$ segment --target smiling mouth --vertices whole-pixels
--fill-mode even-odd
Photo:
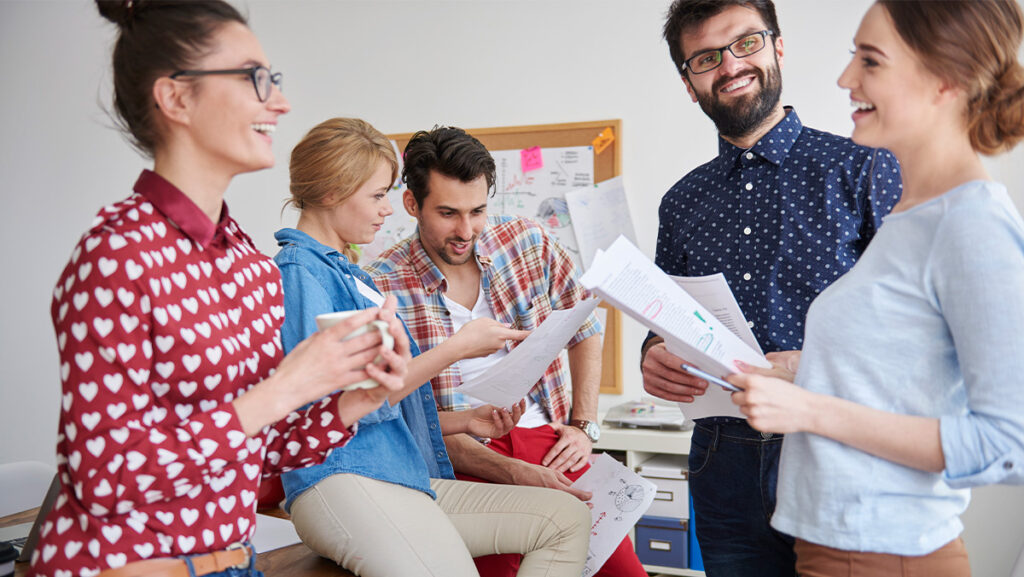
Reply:
[[[856,100],[852,100],[851,105],[858,111],[862,112],[871,111],[875,110],[875,105],[865,102]]]
[[[275,132],[276,128],[276,124],[266,123],[253,123],[252,126],[253,130],[265,135],[271,135]]]
[[[749,85],[754,81],[754,77],[747,77],[742,79],[731,82],[722,88],[721,91],[723,93],[730,93],[745,87]]]

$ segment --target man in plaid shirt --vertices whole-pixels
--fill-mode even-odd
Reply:
[[[481,142],[457,128],[437,127],[415,134],[404,151],[403,177],[408,187],[403,198],[404,209],[418,221],[418,233],[394,246],[365,268],[382,292],[398,296],[398,312],[423,352],[444,341],[469,322],[488,317],[515,329],[533,330],[554,310],[568,309],[591,296],[578,282],[578,272],[568,254],[537,223],[519,218],[487,216],[487,198],[495,179],[495,162]],[[465,435],[446,436],[446,446],[458,477],[465,479],[563,489],[585,500],[590,496],[570,486],[588,467],[587,460],[600,432],[596,419],[601,369],[601,326],[593,314],[568,343],[568,370],[561,358],[555,360],[528,395],[522,418],[510,434],[484,445]],[[480,401],[455,391],[455,387],[490,368],[509,352],[507,348],[486,357],[463,360],[448,367],[430,382],[440,410],[457,411],[480,405]],[[598,574],[608,576],[646,576],[627,537]],[[505,555],[480,558],[478,569],[485,575],[515,574],[515,562]]]

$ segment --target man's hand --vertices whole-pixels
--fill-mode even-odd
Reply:
[[[541,464],[560,473],[567,471],[575,472],[584,466],[592,452],[592,441],[581,429],[555,422],[547,424],[558,432],[559,438],[542,460]]]
[[[667,350],[666,345],[662,342],[650,347],[646,352],[641,366],[645,391],[657,397],[678,402],[693,402],[696,396],[703,395],[708,387],[707,381],[691,375],[680,368],[685,361]]]
[[[484,357],[504,348],[508,340],[521,341],[530,335],[530,331],[512,329],[504,324],[489,318],[478,318],[467,323],[450,338],[452,342],[462,359]]]
[[[512,466],[512,477],[515,485],[543,487],[561,490],[569,493],[583,501],[588,501],[592,497],[592,493],[572,487],[572,482],[560,472],[546,467],[536,465],[519,460],[515,460]]]
[[[485,405],[464,411],[470,416],[465,431],[478,437],[487,438],[496,438],[504,436],[513,429],[521,417],[525,408],[525,399],[514,405],[511,410],[495,407],[491,405]]]

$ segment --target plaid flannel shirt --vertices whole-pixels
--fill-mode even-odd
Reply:
[[[537,223],[517,217],[488,217],[488,225],[480,235],[475,246],[475,256],[482,272],[481,281],[497,320],[518,329],[533,330],[553,311],[567,309],[592,296],[578,281],[579,273],[569,255]],[[425,251],[417,233],[389,249],[365,268],[383,292],[398,297],[398,311],[420,348],[425,352],[453,335],[451,318],[443,297],[448,282]],[[568,382],[568,370],[560,356],[549,367],[530,393],[531,399],[542,407],[552,422],[568,422],[571,405]],[[440,410],[461,410],[471,408],[466,398],[454,390],[463,380],[457,363],[447,368],[431,381]],[[569,348],[602,330],[596,315],[592,314],[568,343]]]

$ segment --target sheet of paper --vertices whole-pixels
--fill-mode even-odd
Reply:
[[[621,235],[635,243],[636,237],[623,184],[622,177],[615,177],[596,184],[591,188],[578,188],[566,193],[565,197],[579,249],[584,270],[589,269],[597,250],[607,248]]]
[[[751,348],[762,354],[763,352],[751,330],[749,325],[733,294],[722,272],[711,275],[692,277],[670,276],[674,281],[732,332]]]
[[[594,186],[594,152],[591,146],[540,148],[542,168],[524,173],[521,150],[506,150],[490,151],[496,163],[495,194],[487,201],[490,214],[524,216],[535,220],[567,250],[578,266],[582,265],[573,225],[564,194],[576,188]]]
[[[723,377],[736,372],[734,361],[739,360],[751,365],[763,367],[770,366],[761,353],[746,344],[705,308],[662,271],[634,245],[621,236],[607,249],[596,256],[591,267],[581,278],[582,284],[665,339],[669,351],[712,375]],[[726,395],[722,399],[720,387],[709,387],[708,392],[687,407],[684,413],[689,418],[703,415],[703,406],[707,404],[712,412],[705,415],[740,415]],[[717,402],[724,400],[729,406]]]
[[[637,474],[606,454],[597,454],[590,467],[572,486],[592,493],[592,499],[586,503],[592,512],[591,538],[585,567],[582,576],[589,577],[597,572],[618,546],[629,531],[652,504],[657,488],[655,484]]]
[[[286,519],[261,514],[257,514],[256,528],[251,541],[258,554],[295,544],[301,541],[291,521]]]
[[[472,380],[456,387],[457,391],[498,407],[510,407],[526,396],[597,306],[599,299],[586,299],[570,310],[555,310],[526,338],[507,355],[485,372]]]

